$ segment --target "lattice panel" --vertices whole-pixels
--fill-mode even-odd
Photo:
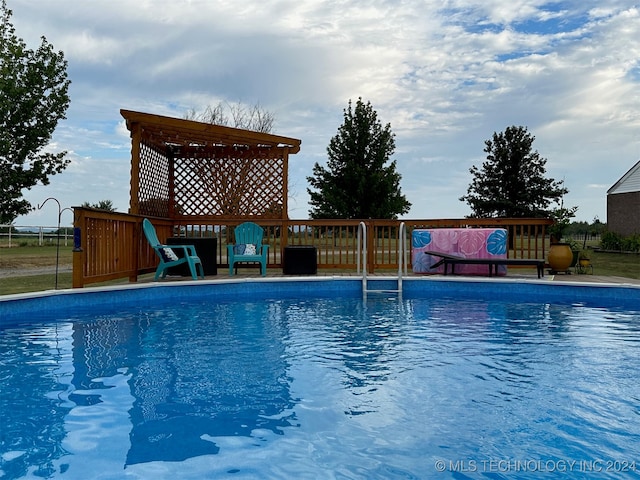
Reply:
[[[132,149],[132,172],[138,174],[138,178],[132,178],[132,187],[138,191],[131,191],[131,213],[168,218],[193,217],[241,217],[287,218],[286,206],[287,194],[286,188],[288,157],[300,150],[300,140],[276,135],[125,110],[120,110],[132,135],[132,142],[141,142]]]
[[[260,151],[250,149],[244,151],[240,150],[231,155],[217,156],[211,151],[198,154],[191,153],[189,158],[176,159],[174,176],[176,207],[176,213],[180,215],[202,215],[244,217],[282,218],[284,201],[284,158],[272,158]]]
[[[138,214],[145,215],[169,218],[170,190],[169,180],[170,176],[170,162],[168,157],[157,149],[143,141],[140,146],[138,209]]]

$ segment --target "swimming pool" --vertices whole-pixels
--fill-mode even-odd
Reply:
[[[196,478],[478,478],[538,478],[541,472],[569,471],[573,478],[634,476],[640,453],[640,359],[640,291],[635,288],[592,287],[506,281],[406,281],[403,295],[378,294],[361,297],[359,280],[331,279],[294,282],[284,280],[169,284],[124,289],[51,294],[43,298],[20,297],[0,303],[0,478]]]

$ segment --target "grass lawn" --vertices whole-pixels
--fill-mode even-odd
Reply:
[[[42,246],[32,245],[8,248],[6,247],[0,247],[0,269],[13,269],[36,268],[55,266],[56,262],[56,251],[57,247],[53,245]],[[61,244],[59,251],[59,265],[72,266],[72,246]]]
[[[0,248],[0,295],[55,289],[55,273],[43,273],[31,275],[7,276],[1,273],[6,270],[14,270],[19,272],[29,269],[55,269],[56,261],[56,246],[45,246],[29,245],[10,248],[6,247]],[[72,264],[72,254],[71,247],[61,244],[58,254],[58,264],[59,268],[58,281],[58,289],[71,288],[72,284],[72,274],[68,271]]]
[[[616,276],[635,279],[640,279],[640,254],[627,254],[615,253],[593,252],[591,257],[591,261],[594,267],[594,274],[606,276]]]
[[[34,275],[14,277],[0,277],[0,295],[5,295],[41,291],[54,289],[56,284],[55,279],[55,274],[41,274],[39,275]],[[72,274],[69,272],[58,273],[58,289],[67,289],[72,287]]]

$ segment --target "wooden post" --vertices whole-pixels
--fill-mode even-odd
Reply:
[[[81,208],[74,208],[74,229],[78,228],[80,233],[80,243],[79,248],[74,248],[72,258],[73,256],[72,273],[72,288],[82,288],[84,285],[84,268],[86,261],[86,247],[87,237],[84,212]]]
[[[138,276],[140,269],[140,253],[142,245],[141,244],[141,238],[142,222],[140,218],[135,224],[133,230],[132,249],[133,247],[133,262],[134,268],[132,273],[130,274],[129,279],[130,282],[137,282]]]
[[[282,201],[283,205],[282,210],[282,219],[285,220],[289,219],[288,214],[288,167],[289,147],[282,148],[283,156],[283,168],[282,177],[283,175],[282,186],[283,196]]]
[[[166,153],[168,161],[168,194],[169,198],[168,213],[170,219],[175,219],[176,213],[175,188],[175,155],[170,147],[166,147]]]
[[[370,273],[374,273],[376,263],[375,258],[376,252],[374,248],[375,244],[375,240],[374,237],[376,233],[375,230],[375,224],[370,220],[364,222],[367,226],[367,230],[368,234],[366,241],[367,241],[367,257],[369,258],[364,259],[367,263],[367,271]]]
[[[129,213],[134,214],[139,214],[139,207],[140,165],[141,127],[139,123],[135,123],[130,126],[132,142],[131,159],[131,178],[130,201],[130,206]]]

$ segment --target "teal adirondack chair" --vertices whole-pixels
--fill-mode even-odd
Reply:
[[[160,259],[160,262],[156,270],[154,279],[157,280],[161,276],[165,279],[168,268],[186,263],[188,263],[192,277],[195,281],[199,276],[204,279],[204,273],[202,264],[200,258],[197,256],[194,245],[164,245],[159,242],[155,228],[151,222],[145,218],[143,221],[143,229],[146,237],[152,247]],[[173,252],[176,249],[184,251],[184,255],[181,259]]]
[[[245,262],[260,263],[261,275],[265,277],[266,273],[268,245],[262,245],[263,233],[263,229],[257,224],[250,222],[246,222],[237,226],[234,231],[235,241],[235,245],[227,245],[230,277],[234,275],[234,265],[239,262]]]

